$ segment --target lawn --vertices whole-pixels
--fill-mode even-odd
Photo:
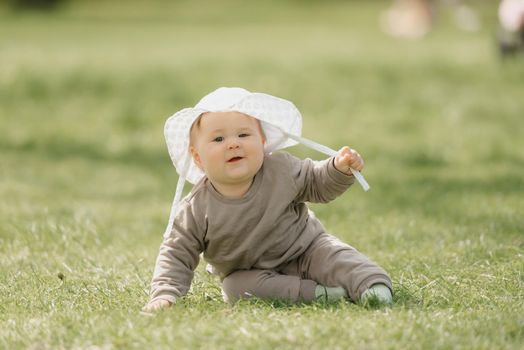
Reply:
[[[483,25],[477,33],[461,32],[453,22],[451,8],[441,5],[436,28],[426,37],[418,41],[391,38],[382,33],[377,20],[387,1],[253,1],[215,1],[90,2],[79,0],[51,13],[13,13],[0,6],[0,349],[129,349],[133,348],[210,349],[519,349],[524,342],[524,57],[500,59],[495,46],[495,6],[486,0],[474,4]],[[329,231],[359,249],[389,271],[396,289],[392,308],[368,309],[348,302],[291,306],[252,300],[229,306],[222,301],[219,281],[208,275],[200,263],[189,295],[167,311],[148,317],[138,312],[148,299],[149,282],[178,179],[163,142],[163,123],[175,111],[195,104],[200,97],[220,86],[240,86],[293,100],[304,116],[303,135],[336,149],[348,143],[363,155],[371,191],[365,192],[357,185],[331,204],[311,206]],[[299,157],[322,159],[322,155],[301,146],[288,149]]]

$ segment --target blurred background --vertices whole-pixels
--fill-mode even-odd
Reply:
[[[370,348],[461,348],[518,348],[522,341],[524,222],[524,60],[522,40],[522,0],[432,0],[353,1],[349,0],[149,0],[0,0],[0,301],[0,348],[144,348],[163,343],[165,347],[209,348],[259,347],[269,333],[275,344],[294,339],[298,348],[346,348],[346,340]],[[162,135],[165,120],[179,109],[195,105],[200,98],[220,86],[238,86],[292,100],[303,114],[303,136],[336,149],[347,144],[360,151],[367,163],[363,173],[372,189],[364,193],[358,185],[331,204],[311,206],[328,230],[365,253],[391,273],[395,290],[395,307],[382,313],[343,306],[307,312],[303,309],[283,309],[274,316],[272,307],[229,308],[222,303],[219,284],[198,267],[189,301],[177,304],[177,311],[153,320],[137,314],[146,301],[154,262],[168,217],[177,181]],[[325,157],[298,145],[288,150],[299,157]]]
[[[362,226],[371,215],[408,208],[426,215],[463,218],[464,212],[448,204],[466,205],[476,198],[487,212],[497,199],[485,195],[488,188],[504,197],[521,188],[524,159],[523,108],[524,104],[523,59],[519,45],[519,28],[502,37],[498,1],[364,1],[336,0],[194,1],[8,0],[0,6],[0,196],[10,199],[2,205],[2,218],[16,225],[50,213],[94,217],[113,232],[137,224],[144,240],[163,231],[176,181],[176,172],[170,163],[163,137],[164,120],[181,108],[193,106],[202,96],[220,86],[238,86],[292,100],[304,115],[303,135],[336,149],[347,143],[365,155],[367,179],[375,190],[366,195],[355,189],[352,209],[363,215]],[[300,147],[292,151],[299,156],[323,157]],[[508,46],[501,38],[512,37]],[[4,234],[11,235],[12,230],[4,227]]]

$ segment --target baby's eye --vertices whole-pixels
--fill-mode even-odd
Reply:
[[[215,138],[214,137],[213,142],[220,142],[224,141],[224,137],[220,136],[219,136]]]
[[[251,136],[247,133],[242,133],[238,135],[240,136],[239,137],[243,138],[246,137]]]

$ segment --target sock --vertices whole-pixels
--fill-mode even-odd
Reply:
[[[392,304],[392,295],[390,289],[385,285],[381,283],[378,283],[373,285],[368,289],[363,292],[360,299],[361,304],[367,305],[368,304],[374,304],[376,303],[381,304],[388,305]]]
[[[348,297],[347,291],[342,287],[326,287],[319,284],[315,289],[315,299],[318,300],[328,302],[334,302]]]

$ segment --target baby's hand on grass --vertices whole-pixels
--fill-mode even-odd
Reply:
[[[350,168],[360,171],[364,168],[364,162],[362,158],[358,152],[346,146],[345,145],[338,153],[335,157],[334,165],[336,169],[346,174],[350,175],[351,173]]]
[[[166,300],[161,299],[155,301],[151,303],[151,302],[144,306],[142,309],[143,312],[150,313],[156,312],[160,310],[165,309],[171,306],[173,304],[172,303]]]

